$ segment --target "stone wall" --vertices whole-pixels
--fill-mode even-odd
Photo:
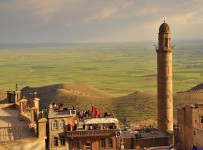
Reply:
[[[43,150],[47,149],[45,147],[45,140],[41,140],[37,138],[29,138],[31,139],[26,139],[12,142],[6,143],[1,143],[0,145],[0,149],[3,150],[35,150],[33,149],[39,150]]]
[[[202,149],[203,147],[203,141],[202,143],[203,135],[203,131],[198,129],[194,129],[193,132],[193,138],[194,136],[193,141],[194,145],[197,146],[197,147]]]
[[[15,106],[15,104],[13,103],[2,103],[4,104],[0,104],[0,109],[10,108],[14,108]]]
[[[27,123],[31,123],[31,114],[30,116],[24,113],[20,113],[22,114],[19,114],[19,119],[27,122]]]

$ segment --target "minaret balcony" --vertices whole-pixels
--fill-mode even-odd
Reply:
[[[173,51],[172,47],[167,47],[161,48],[157,47],[156,50],[158,52],[172,52]]]

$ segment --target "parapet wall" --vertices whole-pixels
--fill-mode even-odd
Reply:
[[[28,123],[32,122],[31,121],[31,112],[21,113],[20,115],[20,108],[19,104],[11,103],[2,103],[4,104],[0,104],[0,109],[5,109],[12,108],[10,109],[15,108],[19,111],[19,119],[26,121]]]
[[[0,109],[11,108],[15,108],[15,103],[4,103],[0,104]]]
[[[19,113],[20,120],[26,121],[27,123],[31,123],[31,117],[29,115],[22,113],[20,115]]]

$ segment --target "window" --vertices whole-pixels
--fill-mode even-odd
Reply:
[[[200,119],[200,123],[203,124],[203,116],[201,116]]]
[[[165,38],[165,47],[168,47],[168,38]]]
[[[77,143],[77,149],[80,150],[82,149],[82,142],[81,141],[77,141],[76,145]]]
[[[60,128],[63,129],[64,129],[65,125],[65,121],[64,120],[60,120]]]
[[[110,139],[108,141],[108,147],[111,147],[112,149],[113,145],[113,141],[114,140]]]
[[[53,120],[52,125],[52,129],[58,129],[58,124],[57,120]]]
[[[60,139],[62,147],[63,146],[65,146],[65,137],[63,135]]]
[[[105,139],[102,139],[101,142],[101,146],[102,148],[106,148],[106,146]]]
[[[73,149],[72,142],[73,141],[69,141],[68,144],[68,149],[71,150]]]
[[[55,137],[53,139],[53,144],[54,146],[58,146],[58,139],[59,138]]]
[[[88,141],[86,141],[86,150],[91,150],[91,143],[88,139]]]

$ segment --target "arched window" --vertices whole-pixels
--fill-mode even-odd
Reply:
[[[57,120],[53,120],[52,125],[52,129],[55,129],[53,130],[58,129],[58,124]]]
[[[113,141],[114,140],[110,139],[108,141],[108,147],[111,147],[112,149],[113,145]]]
[[[90,140],[87,140],[86,143],[86,150],[91,150],[91,144]]]
[[[77,149],[80,150],[82,150],[82,141],[77,141],[76,146],[77,144]]]
[[[53,144],[54,146],[58,146],[58,139],[59,138],[55,137],[53,139]]]
[[[106,148],[106,144],[105,139],[102,139],[101,142],[101,146],[102,148]]]
[[[168,47],[168,38],[165,38],[165,47]]]
[[[60,128],[63,129],[64,129],[65,125],[65,121],[64,120],[60,120]]]
[[[64,146],[65,146],[65,137],[63,135],[60,139],[61,145]]]

